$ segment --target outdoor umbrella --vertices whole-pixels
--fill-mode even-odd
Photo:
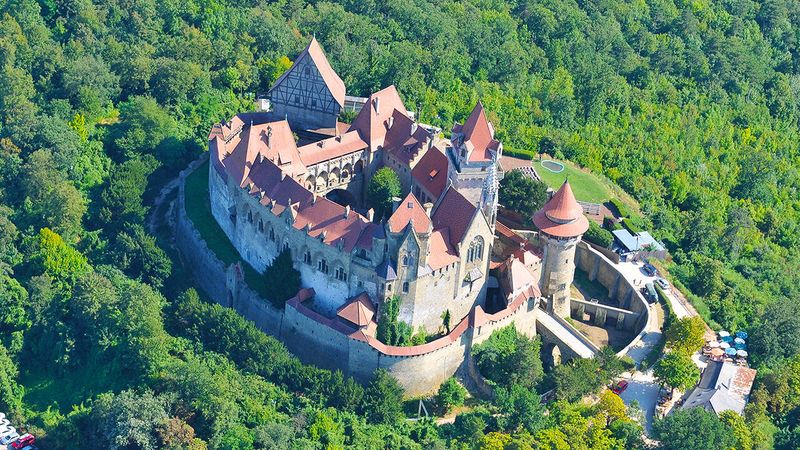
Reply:
[[[744,350],[738,350],[736,354],[737,354],[737,356],[745,358],[748,357],[748,352]]]
[[[725,354],[729,356],[734,356],[737,354],[737,350],[733,348],[729,348],[725,349]]]
[[[745,340],[741,338],[738,337],[734,339],[734,342],[737,344],[744,344],[745,342]]]
[[[719,348],[720,346],[720,342],[716,341],[712,341],[708,343],[708,346],[711,348]]]
[[[745,350],[747,349],[747,345],[743,343],[741,344],[735,344],[734,348],[735,347],[738,350]]]
[[[733,342],[733,338],[730,336],[726,336],[721,338],[721,340],[724,342],[730,343]]]
[[[730,335],[730,333],[726,331],[721,331],[718,333],[720,337],[729,337]]]
[[[717,357],[724,355],[724,350],[720,348],[715,348],[711,350],[711,355]]]
[[[721,350],[722,349],[726,349],[730,348],[730,344],[726,342],[722,342],[720,345]]]
[[[747,339],[748,335],[748,333],[743,331],[740,331],[736,333],[736,337],[743,339]]]

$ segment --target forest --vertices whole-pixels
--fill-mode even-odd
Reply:
[[[152,449],[349,448],[567,449],[641,448],[638,428],[610,398],[591,408],[574,401],[597,388],[618,369],[605,360],[566,365],[553,375],[518,367],[505,368],[518,383],[500,387],[497,399],[457,416],[453,424],[437,425],[428,419],[408,423],[396,382],[379,371],[366,387],[334,373],[302,365],[280,345],[231,312],[204,302],[162,233],[147,230],[155,193],[205,149],[210,125],[251,107],[315,35],[352,95],[364,96],[393,83],[421,120],[449,130],[454,121],[463,121],[479,98],[483,102],[508,153],[528,157],[540,152],[568,159],[616,183],[638,201],[645,226],[666,243],[672,257],[667,268],[710,326],[749,331],[759,377],[745,419],[680,415],[655,427],[656,437],[687,436],[698,422],[714,432],[708,441],[672,439],[665,448],[767,448],[800,449],[800,148],[799,3],[786,0],[506,0],[307,1],[303,0],[0,0],[0,409],[41,436],[42,448]],[[534,381],[561,389],[558,401],[541,407],[529,388]],[[460,396],[449,382],[439,403],[452,406]],[[514,349],[509,336],[499,350]]]

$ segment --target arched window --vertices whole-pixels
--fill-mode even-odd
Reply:
[[[407,255],[403,255],[402,260],[402,264],[403,266],[407,266],[408,265],[409,259]]]
[[[275,236],[274,229],[270,229],[269,236],[270,241],[275,241]]]
[[[483,254],[484,239],[480,236],[476,236],[471,243],[468,251],[467,262],[471,262],[475,260],[482,260]]]
[[[251,211],[249,211],[248,214],[248,221],[251,225],[253,222],[253,216]]]
[[[318,262],[318,270],[326,274],[328,273],[328,268],[327,261],[323,258],[321,258]]]
[[[312,261],[311,253],[308,251],[306,251],[304,255],[304,263],[310,265]]]
[[[261,219],[259,219],[258,226],[258,230],[259,232],[263,232],[264,230],[263,224],[263,220]]]
[[[404,282],[402,288],[402,292],[404,293],[408,293],[409,289],[409,282]]]

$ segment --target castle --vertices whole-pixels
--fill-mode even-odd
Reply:
[[[405,107],[394,85],[369,95],[351,125],[338,121],[345,99],[345,85],[333,69],[314,38],[270,90],[271,111],[239,114],[230,120],[214,125],[209,136],[209,191],[212,214],[243,259],[258,271],[264,271],[281,251],[289,249],[304,288],[287,305],[328,326],[344,336],[367,343],[387,354],[392,353],[375,340],[378,314],[388,298],[400,297],[399,319],[429,334],[443,332],[443,317],[450,316],[453,324],[476,326],[486,321],[524,321],[517,327],[529,335],[536,334],[536,311],[543,307],[552,315],[562,319],[570,316],[570,287],[575,269],[576,247],[589,223],[566,182],[532,219],[539,230],[537,247],[497,221],[498,191],[503,172],[499,164],[503,149],[480,101],[463,124],[453,124],[450,140],[441,137],[439,129],[419,122]],[[368,181],[383,167],[391,168],[400,178],[403,193],[385,218],[376,218],[372,209],[364,210]],[[485,314],[486,308],[500,311],[496,317]]]

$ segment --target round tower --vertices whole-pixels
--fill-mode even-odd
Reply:
[[[574,278],[575,266],[575,254],[576,246],[582,236],[588,229],[589,225],[582,208],[575,198],[569,182],[565,181],[561,187],[545,205],[533,215],[533,222],[540,231],[541,242],[543,249],[543,255],[540,285],[543,296],[549,298],[548,309],[552,314],[565,318],[570,316],[570,286]]]

